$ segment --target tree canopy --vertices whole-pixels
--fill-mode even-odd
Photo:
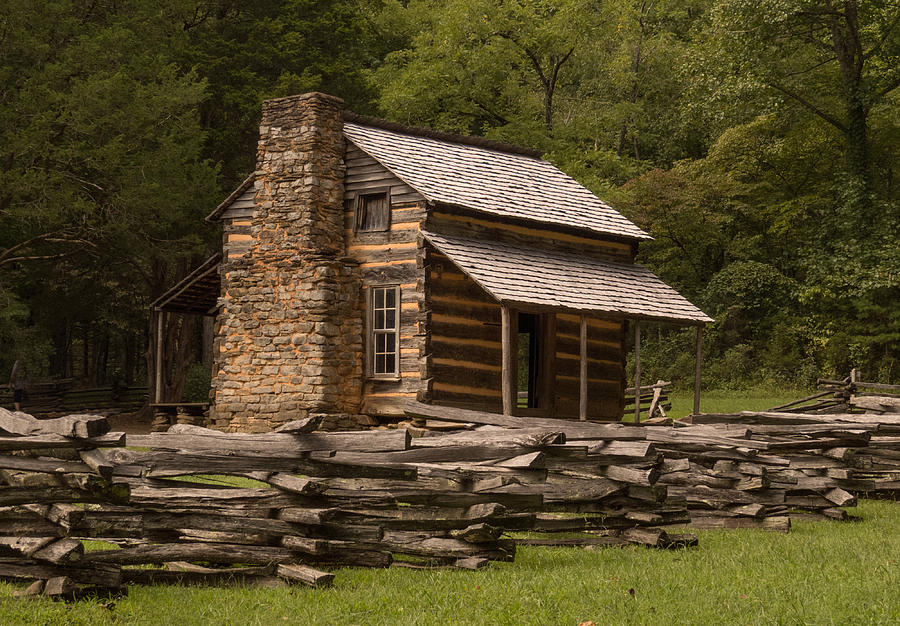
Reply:
[[[147,304],[217,247],[217,233],[201,219],[254,168],[260,104],[263,99],[318,89],[341,96],[355,112],[533,146],[652,234],[639,258],[717,318],[707,343],[714,385],[753,381],[804,384],[819,374],[841,374],[855,366],[882,380],[900,380],[900,247],[896,242],[900,227],[900,4],[892,0],[376,0],[98,0],[8,0],[0,6],[0,337],[0,368],[20,353],[39,374],[100,380],[143,376]],[[686,340],[677,329],[662,329],[650,339],[648,376],[688,378],[690,365],[679,356]]]

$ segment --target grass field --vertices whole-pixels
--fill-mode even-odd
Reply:
[[[607,624],[900,624],[900,503],[863,501],[855,513],[865,518],[862,523],[801,522],[787,535],[753,531],[700,531],[700,547],[668,552],[639,547],[591,549],[520,548],[514,564],[495,564],[478,572],[338,569],[335,588],[319,590],[298,587],[280,589],[179,587],[175,586],[135,587],[109,609],[100,601],[83,601],[70,605],[42,599],[12,599],[8,593],[17,586],[0,583],[0,623],[5,624],[359,624],[577,624],[586,620]]]
[[[727,391],[713,390],[701,392],[701,412],[710,413],[734,413],[746,410],[755,411],[764,410],[800,399],[813,392],[802,390],[772,389],[750,389],[743,391]],[[691,413],[693,409],[693,392],[678,390],[671,394],[672,409],[669,413],[671,417],[679,418]]]

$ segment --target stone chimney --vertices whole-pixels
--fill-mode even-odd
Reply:
[[[255,180],[256,202],[251,225],[251,244],[246,255],[224,259],[220,270],[222,287],[215,345],[216,371],[213,382],[214,403],[210,413],[215,427],[232,431],[261,432],[312,413],[357,414],[361,397],[363,340],[362,335],[363,305],[358,267],[345,257],[343,193],[345,143],[343,138],[342,99],[323,94],[311,93],[263,102]]]

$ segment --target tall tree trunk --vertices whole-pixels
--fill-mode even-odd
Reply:
[[[645,1],[641,5],[639,23],[639,36],[633,52],[631,72],[632,72],[632,83],[629,98],[629,103],[633,105],[637,102],[639,90],[639,80],[638,76],[640,67],[642,50],[642,44],[646,28],[645,18],[650,9]],[[630,116],[623,119],[620,129],[617,143],[616,152],[617,156],[621,156],[624,150],[630,118]],[[639,159],[636,139],[634,143],[635,158]]]
[[[847,115],[848,121],[847,126],[845,156],[848,172],[860,186],[859,192],[867,195],[871,188],[871,181],[872,175],[869,148],[867,114],[866,110],[857,93],[849,94],[847,105]]]
[[[130,386],[134,383],[135,373],[135,356],[136,351],[135,348],[136,338],[131,332],[125,331],[122,335],[124,350],[123,377],[123,381],[126,386]]]
[[[52,340],[53,348],[53,352],[50,358],[50,376],[54,378],[64,378],[68,370],[69,353],[71,342],[71,331],[69,318],[63,317],[58,317],[54,322],[54,327]]]
[[[832,47],[839,64],[843,87],[847,120],[844,134],[846,142],[845,151],[845,158],[847,170],[853,181],[854,188],[850,190],[850,208],[855,211],[862,209],[864,213],[868,204],[872,181],[871,165],[869,155],[867,118],[868,112],[861,93],[865,57],[861,43],[858,19],[858,8],[856,0],[845,0],[842,4],[843,11],[836,13],[830,21]]]

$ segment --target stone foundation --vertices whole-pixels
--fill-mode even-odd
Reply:
[[[308,94],[264,102],[256,174],[256,203],[251,228],[252,242],[246,254],[224,259],[220,269],[222,289],[214,350],[217,367],[213,382],[214,402],[211,412],[212,426],[229,431],[265,432],[282,423],[316,413],[351,416],[345,419],[334,418],[332,427],[346,428],[359,412],[363,361],[363,303],[359,267],[345,256],[343,203],[344,143],[341,118],[342,100],[321,94]]]

